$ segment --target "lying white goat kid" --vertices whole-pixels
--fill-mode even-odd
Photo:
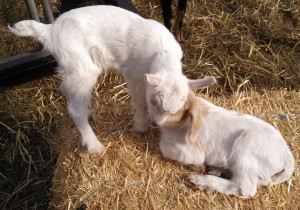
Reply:
[[[88,121],[90,112],[89,107],[93,90],[99,75],[105,72],[115,72],[123,75],[132,96],[135,110],[133,122],[135,131],[144,132],[149,130],[147,116],[146,89],[144,78],[145,73],[167,75],[171,84],[179,90],[179,97],[174,97],[171,91],[164,99],[169,103],[174,104],[167,110],[176,113],[182,106],[188,96],[188,92],[183,90],[188,90],[188,82],[194,82],[187,79],[182,73],[182,66],[181,62],[182,52],[180,46],[171,33],[161,24],[155,21],[145,19],[136,14],[120,8],[111,6],[91,6],[72,10],[63,14],[52,24],[47,25],[31,20],[27,20],[16,23],[10,30],[18,36],[29,36],[33,37],[42,43],[45,49],[53,55],[59,64],[58,72],[62,80],[60,88],[67,99],[69,113],[81,134],[83,145],[87,146],[88,153],[101,152],[106,148],[98,140]]]
[[[149,118],[159,126],[161,131],[160,148],[163,155],[168,158],[179,162],[186,165],[200,166],[205,165],[216,167],[230,172],[230,176],[228,180],[214,175],[192,175],[188,179],[200,189],[211,189],[229,195],[255,196],[257,190],[257,186],[262,185],[278,184],[287,180],[291,177],[294,169],[294,158],[285,141],[279,131],[269,124],[258,118],[219,107],[211,103],[200,97],[196,97],[191,89],[189,95],[184,104],[178,112],[170,113],[164,109],[165,105],[164,94],[160,88],[156,89],[165,78],[154,75],[147,75],[148,87],[153,89],[148,96],[149,100]],[[215,82],[214,77],[209,77],[199,81],[199,85],[194,84],[191,88],[206,86]],[[174,98],[178,90],[174,89]],[[203,81],[207,83],[201,85]]]

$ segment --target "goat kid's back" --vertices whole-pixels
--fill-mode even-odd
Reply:
[[[167,29],[161,24],[155,21],[145,19],[136,14],[123,9],[111,6],[92,6],[75,9],[63,14],[52,24],[44,24],[31,20],[27,20],[16,23],[10,30],[18,36],[29,36],[33,37],[43,44],[44,48],[54,55],[55,58],[70,56],[70,52],[75,57],[86,57],[87,60],[92,59],[91,51],[97,49],[97,56],[101,65],[106,71],[124,69],[129,65],[129,60],[138,62],[142,59],[143,63],[147,62],[146,58],[150,58],[154,52],[165,50],[169,50],[175,54],[180,61],[182,55],[181,48]],[[68,60],[56,59],[64,66],[64,61],[68,62],[66,66],[72,70],[69,64]]]
[[[190,180],[201,189],[206,188],[213,189],[225,194],[232,195],[254,196],[256,192],[257,186],[262,185],[278,184],[289,179],[294,171],[294,158],[288,146],[279,131],[269,124],[255,117],[219,107],[199,97],[196,97],[191,91],[187,104],[189,104],[188,111],[188,118],[183,118],[182,122],[175,124],[174,128],[170,127],[164,128],[163,124],[161,130],[162,134],[161,137],[160,148],[164,156],[178,161],[184,164],[198,166],[203,164],[229,170],[232,175],[230,180],[211,175],[199,175],[191,176]]]

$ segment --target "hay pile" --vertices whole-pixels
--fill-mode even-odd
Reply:
[[[15,88],[0,94],[0,138],[1,144],[0,209],[47,209],[48,201],[52,209],[74,209],[83,203],[87,203],[89,209],[115,209],[119,208],[136,209],[230,209],[298,209],[299,188],[300,132],[300,82],[300,45],[300,1],[261,0],[203,1],[189,0],[187,14],[184,24],[183,35],[186,40],[182,45],[184,52],[183,64],[185,73],[191,78],[198,78],[208,74],[216,76],[219,84],[197,93],[207,98],[218,105],[256,115],[277,126],[287,141],[296,159],[296,169],[291,182],[265,188],[261,187],[254,198],[246,199],[210,192],[194,190],[185,185],[182,178],[194,172],[174,162],[164,159],[158,149],[158,130],[153,130],[144,136],[132,132],[132,110],[127,88],[120,76],[108,75],[100,78],[93,97],[93,105],[94,113],[91,124],[98,137],[108,147],[104,155],[89,155],[80,147],[79,136],[65,109],[66,102],[58,90],[59,79],[54,76]],[[18,38],[10,35],[6,29],[6,24],[27,18],[23,1],[11,1],[5,0],[0,2],[0,46],[0,59],[36,48],[36,43],[30,39]],[[162,21],[158,0],[134,0],[133,2],[142,16]],[[289,121],[281,120],[278,116],[281,112],[289,115]],[[13,168],[22,169],[22,176],[13,176],[18,173]],[[11,16],[7,11],[17,11]],[[49,202],[49,187],[51,187],[51,196]]]
[[[128,103],[123,103],[112,101],[104,95],[95,97],[96,102],[94,107],[98,111],[91,123],[101,141],[108,147],[104,155],[90,155],[82,150],[78,142],[74,143],[74,138],[79,139],[78,133],[72,124],[64,119],[53,140],[53,147],[59,155],[58,161],[53,180],[52,193],[52,205],[57,209],[74,209],[84,203],[91,209],[281,209],[296,209],[293,207],[299,206],[300,180],[299,162],[300,150],[299,128],[300,116],[300,93],[295,91],[278,90],[274,91],[266,91],[262,94],[252,91],[233,95],[229,97],[212,97],[204,96],[218,105],[256,115],[277,126],[283,134],[292,150],[296,160],[297,170],[290,182],[270,187],[260,187],[256,196],[250,199],[245,199],[233,196],[225,196],[215,192],[193,190],[184,184],[184,177],[195,172],[174,162],[163,158],[158,147],[159,141],[156,129],[146,135],[133,134],[128,125],[131,119]],[[288,113],[289,121],[280,120],[278,113]],[[104,101],[109,101],[110,110],[103,108]],[[116,89],[112,95],[118,94]]]
[[[53,150],[49,145],[48,141],[56,129],[56,123],[54,119],[61,112],[58,108],[63,101],[56,87],[58,85],[53,78],[46,78],[46,79],[22,86],[0,94],[0,209],[47,209],[49,205],[49,197],[53,174],[57,159],[57,154],[53,154]]]

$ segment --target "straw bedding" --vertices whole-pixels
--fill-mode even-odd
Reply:
[[[100,77],[93,96],[94,113],[90,123],[98,137],[108,148],[103,155],[88,155],[80,145],[80,137],[65,109],[66,102],[58,90],[59,80],[56,75],[9,90],[0,94],[0,159],[1,163],[0,182],[0,209],[75,209],[85,203],[89,209],[293,209],[299,209],[300,183],[300,94],[299,90],[300,68],[300,1],[254,0],[210,1],[190,0],[188,5],[183,34],[185,41],[182,45],[184,52],[183,65],[185,74],[191,78],[198,78],[208,74],[216,76],[219,84],[196,93],[221,106],[257,116],[276,126],[282,132],[296,159],[295,173],[289,182],[269,187],[259,187],[256,196],[250,199],[224,195],[214,192],[196,190],[187,185],[184,178],[195,172],[174,162],[163,158],[158,148],[159,132],[155,128],[143,136],[132,132],[132,114],[130,98],[122,77],[110,74]],[[36,43],[30,39],[15,38],[6,31],[6,23],[25,19],[24,4],[17,0],[14,5],[7,1],[0,1],[1,46],[0,59],[37,47]],[[162,21],[159,2],[155,0],[132,1],[142,16]],[[14,8],[16,15],[7,15],[6,8]]]
[[[244,199],[237,197],[220,195],[219,193],[194,190],[185,185],[184,178],[194,172],[174,162],[164,159],[160,153],[158,146],[158,134],[155,129],[145,136],[132,133],[129,126],[131,114],[130,107],[113,101],[108,104],[114,111],[101,111],[92,119],[92,124],[103,143],[109,147],[103,155],[88,155],[81,148],[78,142],[74,144],[74,136],[79,138],[74,126],[65,121],[61,122],[52,146],[59,155],[58,162],[54,175],[52,190],[52,204],[58,209],[73,209],[82,203],[86,203],[91,209],[193,209],[201,208],[206,209],[229,209],[236,208],[271,209],[279,207],[290,209],[299,206],[297,198],[299,194],[299,172],[298,168],[290,182],[270,187],[260,187],[256,196],[251,199]],[[278,90],[274,91],[267,91],[261,94],[251,91],[230,96],[210,97],[204,96],[216,104],[227,108],[240,110],[245,113],[256,115],[277,126],[283,134],[292,149],[299,167],[299,148],[300,143],[299,134],[299,102],[300,94],[295,91]],[[280,120],[279,113],[286,113],[289,117],[289,121]],[[107,101],[111,99],[100,96],[101,100],[95,96],[95,100]],[[95,103],[96,110],[101,110],[102,103]]]

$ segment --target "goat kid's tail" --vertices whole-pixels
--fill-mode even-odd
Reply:
[[[17,23],[13,25],[13,27],[8,26],[9,30],[14,34],[21,37],[32,37],[43,44],[46,44],[49,34],[51,25],[49,24],[45,24],[32,20],[22,20],[24,21],[17,22]]]

